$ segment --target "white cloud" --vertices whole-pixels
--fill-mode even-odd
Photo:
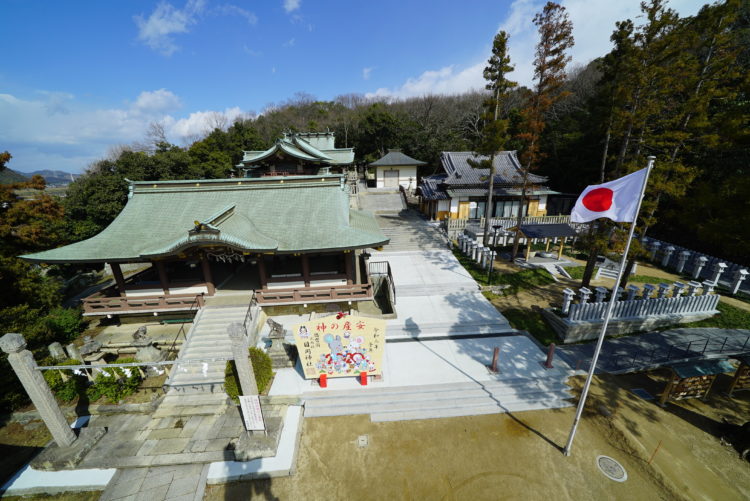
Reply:
[[[252,49],[246,45],[243,45],[243,52],[244,52],[249,55],[254,57],[258,57],[262,55],[262,51]]]
[[[239,107],[232,107],[219,112],[215,111],[200,111],[191,113],[187,118],[176,119],[170,116],[165,117],[162,121],[167,131],[167,136],[171,138],[179,138],[180,140],[191,139],[197,136],[201,136],[217,127],[224,128],[232,123],[243,114]]]
[[[294,46],[296,42],[295,38],[291,38],[291,39],[287,41],[282,44],[282,47],[292,47]]]
[[[189,32],[189,27],[197,22],[196,18],[204,10],[205,0],[188,0],[183,9],[178,9],[165,1],[160,2],[148,18],[145,18],[141,15],[135,16],[134,20],[139,30],[138,39],[153,49],[168,57],[179,49],[172,38],[176,34]]]
[[[642,19],[636,19],[640,14],[639,1],[606,2],[606,7],[601,0],[563,0],[574,28],[575,44],[570,53],[574,64],[585,64],[611,50],[610,36],[615,29],[615,22],[629,18],[638,24]],[[484,87],[482,71],[490,54],[493,34],[487,35],[487,44],[481,48],[482,54],[478,54],[463,70],[456,72],[455,68],[464,65],[453,64],[437,70],[427,70],[417,77],[411,77],[404,83],[394,88],[380,88],[366,95],[370,97],[405,97],[436,93],[459,93]],[[514,0],[507,15],[498,28],[510,33],[509,51],[515,71],[507,76],[525,86],[531,86],[533,82],[533,63],[535,47],[538,41],[537,29],[533,22],[534,15],[541,10],[544,4],[544,0]],[[672,0],[667,6],[675,10],[682,16],[694,15],[703,4],[704,0]]]
[[[288,13],[290,13],[300,8],[301,0],[284,0],[283,3],[284,10]]]
[[[393,89],[381,88],[372,93],[367,93],[366,97],[386,97],[403,98],[419,96],[430,94],[458,94],[474,89],[480,89],[484,87],[483,73],[484,63],[480,62],[457,72],[454,66],[448,66],[436,71],[429,70],[424,72],[418,77],[409,79],[401,86]]]
[[[178,97],[170,91],[163,88],[155,91],[143,91],[137,98],[133,106],[133,108],[143,113],[150,114],[164,112],[164,113],[174,111],[182,107],[182,103]]]
[[[362,77],[364,80],[368,80],[369,79],[374,68],[375,67],[367,67],[362,69]]]
[[[258,21],[257,15],[253,13],[238,6],[231,4],[224,4],[216,8],[216,11],[218,14],[230,16],[238,16],[243,18],[251,25],[256,25]]]
[[[79,173],[92,162],[103,157],[112,145],[133,143],[142,140],[150,123],[158,122],[164,125],[169,140],[180,145],[201,136],[218,125],[230,125],[242,114],[238,107],[217,111],[208,110],[191,113],[187,117],[174,114],[183,105],[178,96],[165,88],[141,93],[127,105],[119,108],[91,108],[65,93],[41,92],[39,98],[24,99],[8,94],[0,94],[0,143],[13,154],[12,168],[26,172],[44,168],[55,168]],[[49,110],[50,97],[65,96],[65,114]]]

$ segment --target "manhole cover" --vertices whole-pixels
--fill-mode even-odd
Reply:
[[[599,469],[609,478],[618,482],[623,482],[627,480],[627,473],[620,463],[610,457],[601,455],[597,457],[596,462]]]
[[[362,435],[358,437],[357,441],[357,445],[361,448],[368,447],[369,443],[368,435]]]

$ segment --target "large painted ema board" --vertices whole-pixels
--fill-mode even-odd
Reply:
[[[308,321],[294,326],[293,331],[305,378],[310,379],[318,378],[324,374],[328,377],[355,377],[364,371],[369,375],[382,375],[382,361],[385,342],[385,320],[372,318],[337,314]]]

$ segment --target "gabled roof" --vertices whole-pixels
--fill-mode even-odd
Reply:
[[[191,246],[223,245],[245,252],[280,252],[317,251],[374,247],[389,242],[380,230],[372,214],[349,209],[349,197],[340,175],[211,180],[134,182],[128,203],[114,221],[99,234],[89,239],[52,250],[21,256],[28,261],[54,263],[83,262],[136,262],[179,253]]]
[[[490,159],[489,157],[475,154],[471,152],[442,152],[441,157],[441,163],[448,176],[444,183],[448,185],[469,185],[480,186],[488,183],[489,169],[473,168],[470,162],[479,162]],[[517,186],[523,184],[523,172],[515,151],[504,151],[498,153],[494,158],[495,175],[494,184],[500,186]],[[529,173],[529,182],[539,184],[547,182],[549,178]]]
[[[346,165],[354,162],[354,148],[319,148],[310,143],[314,142],[319,146],[334,144],[332,140],[333,133],[285,133],[283,137],[277,140],[271,148],[261,151],[244,151],[243,160],[236,166],[248,169],[258,168],[258,163],[277,154],[283,154],[309,162],[333,165]],[[317,139],[328,139],[328,141],[321,141]],[[318,138],[318,134],[325,137]]]
[[[520,226],[520,230],[523,235],[529,238],[544,238],[567,237],[573,237],[577,236],[576,230],[568,224],[523,224]]]
[[[390,149],[387,154],[376,161],[369,164],[371,166],[413,166],[426,165],[426,162],[420,161],[406,155],[399,149]]]
[[[421,178],[421,184],[416,188],[420,192],[423,199],[428,200],[442,200],[450,198],[446,192],[441,189],[441,184],[447,176],[446,174],[438,174],[436,175],[429,176]]]

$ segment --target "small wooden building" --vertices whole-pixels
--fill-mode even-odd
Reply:
[[[416,189],[418,177],[417,170],[418,166],[426,165],[426,162],[414,159],[402,153],[400,149],[389,149],[387,154],[368,165],[375,168],[375,174],[376,188],[392,188],[396,189],[400,186],[409,191]]]
[[[716,379],[719,374],[734,372],[735,368],[726,360],[700,360],[700,361],[678,364],[670,367],[671,371],[670,378],[660,398],[660,405],[664,406],[667,401],[674,401],[692,398],[700,398],[706,400]]]

